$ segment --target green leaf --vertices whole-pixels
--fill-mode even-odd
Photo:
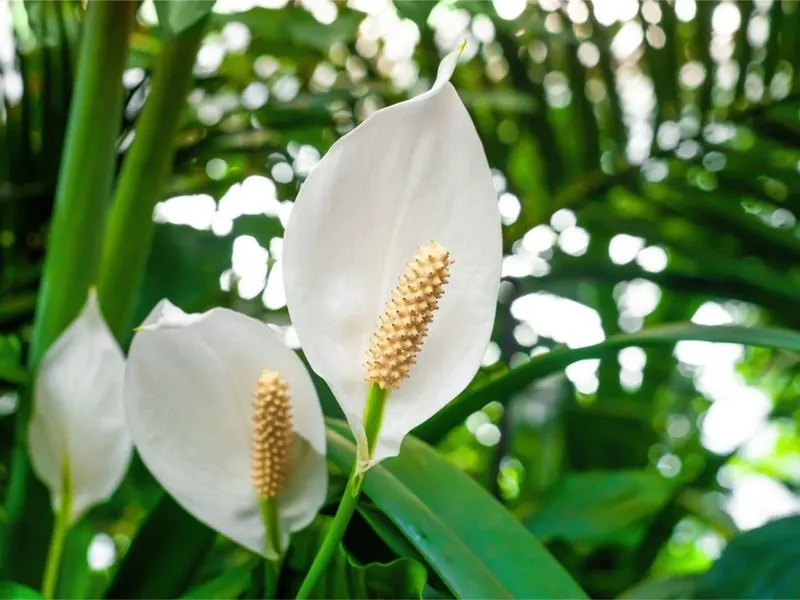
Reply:
[[[215,0],[158,0],[154,3],[163,37],[174,37],[198,22],[210,12],[215,4]]]
[[[744,533],[732,540],[708,572],[700,577],[693,595],[697,598],[800,598],[800,579],[796,568],[800,561],[800,516],[792,516],[771,522],[761,527]]]
[[[405,440],[400,456],[373,467],[366,476],[364,490],[377,507],[385,513],[425,558],[456,596],[467,598],[503,598],[524,597],[573,598],[586,597],[581,589],[536,539],[500,504],[473,480],[424,443],[410,437]],[[355,459],[355,445],[348,439],[349,429],[345,423],[329,420],[328,439],[329,457],[340,469],[349,470]]]
[[[636,533],[644,533],[640,525],[655,514],[667,503],[674,485],[657,473],[631,470],[618,472],[604,471],[575,473],[565,476],[546,497],[537,513],[529,523],[529,528],[542,541],[556,539],[593,544],[616,542],[638,541]]]
[[[187,600],[191,599],[204,600],[237,598],[251,586],[253,570],[259,565],[260,561],[254,557],[244,563],[233,568],[227,570],[217,577],[206,583],[194,588],[181,597]]]
[[[620,596],[620,600],[626,599],[635,600],[645,600],[649,599],[658,600],[676,600],[691,597],[699,575],[693,574],[665,578],[649,580],[640,583],[625,592]]]
[[[9,335],[5,336],[0,336],[0,381],[5,381],[11,383],[23,383],[27,378],[27,373],[22,365],[21,346],[19,340],[16,336]]]
[[[216,533],[191,517],[169,495],[165,494],[141,526],[106,593],[105,598],[175,598],[184,592],[196,569],[207,553]]]
[[[421,598],[427,581],[427,572],[421,564],[412,559],[402,558],[386,564],[372,563],[365,566],[360,565],[340,546],[313,592],[313,597],[324,598]],[[308,528],[294,535],[286,560],[286,567],[299,575],[296,579],[294,593],[298,590],[303,577],[312,563],[330,527],[331,518],[320,516]]]
[[[9,581],[0,582],[0,600],[39,600],[43,598],[40,592],[23,585]]]
[[[279,53],[284,56],[298,55],[299,49],[306,48],[326,55],[333,45],[340,43],[348,44],[355,40],[359,24],[364,17],[363,13],[342,6],[338,7],[337,18],[331,23],[323,24],[304,8],[292,4],[279,10],[256,7],[244,12],[227,15],[215,15],[212,22],[216,25],[233,21],[244,23],[251,32],[254,39],[251,51],[255,53]]]
[[[359,512],[368,524],[388,546],[391,550],[400,556],[411,558],[420,561],[424,561],[424,559],[417,550],[391,521],[389,518],[377,509],[362,502],[357,508]]]
[[[414,434],[424,440],[434,444],[442,439],[450,429],[461,423],[470,415],[492,401],[504,401],[534,381],[563,370],[569,365],[582,360],[612,356],[620,349],[632,346],[649,347],[673,344],[682,340],[734,343],[800,352],[800,332],[773,328],[754,328],[738,326],[706,326],[690,324],[673,324],[653,328],[630,334],[616,335],[598,344],[576,349],[561,348],[535,357],[524,364],[469,388],[437,414],[415,430]]]
[[[215,236],[212,232],[199,230],[187,226],[162,223],[155,227],[152,248],[136,308],[133,322],[139,324],[161,298],[167,298],[187,312],[201,312],[223,302],[226,296],[219,288],[219,278],[223,271],[231,265],[232,238]]]

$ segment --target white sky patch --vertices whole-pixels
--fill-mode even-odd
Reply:
[[[551,217],[550,222],[551,228],[558,232],[561,232],[571,227],[574,227],[577,223],[577,218],[574,212],[567,208],[563,208],[556,211]]]
[[[559,236],[558,245],[562,251],[572,256],[582,256],[587,251],[590,240],[590,235],[585,229],[575,226],[566,228]]]
[[[637,317],[641,318],[647,316],[657,307],[661,297],[661,291],[658,285],[652,282],[642,279],[636,279],[631,281],[618,284],[615,289],[615,295],[620,311],[623,316]]]
[[[597,373],[600,363],[599,359],[589,359],[570,364],[564,371],[567,377],[575,386],[578,391],[584,394],[591,394],[597,391],[599,384]]]
[[[625,234],[617,234],[609,241],[609,256],[613,263],[619,265],[623,265],[633,261],[644,246],[645,242],[643,238],[638,237]]]
[[[269,252],[262,247],[254,237],[247,235],[236,237],[233,244],[232,263],[232,270],[237,282],[237,291],[242,298],[249,300],[254,298],[264,289],[267,279]]]
[[[482,366],[486,367],[490,366],[500,360],[501,352],[499,346],[494,342],[490,342],[488,344],[482,360]]]
[[[522,245],[525,250],[532,253],[541,253],[551,250],[555,243],[558,237],[555,231],[551,227],[541,224],[534,227],[525,234],[522,239]]]
[[[733,315],[723,306],[717,302],[707,301],[700,306],[692,317],[691,321],[696,324],[714,326],[731,324],[734,320]]]
[[[776,481],[766,476],[757,474],[748,474],[735,482],[732,493],[727,503],[727,510],[738,527],[744,530],[752,529],[760,526],[771,520],[781,517],[800,513],[800,498],[791,493],[787,487]]]
[[[209,230],[216,211],[216,203],[210,195],[200,194],[202,195],[188,195],[174,197],[156,204],[153,217],[157,223],[167,222],[179,225],[187,225],[199,230]]]
[[[116,560],[117,553],[113,539],[108,535],[104,533],[98,533],[93,538],[87,550],[87,559],[90,569],[97,571],[101,571],[110,568]]]
[[[494,8],[500,18],[506,20],[511,20],[520,16],[526,7],[527,0],[493,0]]]
[[[502,219],[503,224],[508,225],[513,224],[519,216],[521,211],[521,204],[517,196],[507,192],[506,193],[502,193],[498,199],[498,206]]]
[[[521,296],[511,304],[511,315],[521,322],[528,324],[536,335],[552,339],[558,343],[565,344],[572,348],[587,346],[603,341],[605,337],[598,313],[593,309],[572,300],[541,292]]]
[[[274,310],[278,310],[286,306],[286,298],[282,272],[282,261],[277,261],[273,266],[268,278],[266,286],[262,295],[262,302],[267,309]]]
[[[658,246],[651,246],[641,250],[636,257],[636,263],[646,271],[656,273],[663,271],[666,267],[668,263],[668,258],[664,249]]]

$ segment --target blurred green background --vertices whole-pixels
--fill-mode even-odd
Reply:
[[[194,86],[183,112],[173,174],[154,213],[156,233],[135,322],[163,296],[190,312],[222,305],[269,320],[292,348],[299,346],[289,321],[281,279],[281,234],[300,184],[333,142],[376,110],[419,93],[431,84],[441,54],[468,40],[453,82],[470,111],[493,169],[506,250],[495,330],[484,360],[485,374],[495,374],[562,345],[573,349],[668,322],[800,327],[800,246],[796,214],[800,208],[800,5],[797,0],[471,0],[350,0],[218,0],[194,68]],[[513,394],[499,395],[447,435],[438,446],[447,458],[478,480],[543,541],[592,597],[800,597],[800,517],[771,521],[800,511],[800,363],[797,354],[706,342],[681,342],[653,349],[634,346],[579,363]],[[69,105],[83,6],[73,0],[0,1],[0,356],[19,363],[29,337]],[[140,463],[136,463],[112,502],[95,510],[69,535],[71,564],[60,591],[69,596],[102,592],[159,490]],[[141,4],[124,81],[127,92],[119,158],[128,150],[150,84],[149,73],[161,46],[154,5]],[[5,486],[17,397],[13,373],[0,371],[0,493]],[[200,572],[219,572],[245,560],[219,540]],[[320,384],[327,413],[336,414],[336,404]],[[351,535],[375,536],[362,519]]]

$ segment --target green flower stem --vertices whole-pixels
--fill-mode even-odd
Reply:
[[[276,591],[280,570],[280,562],[282,553],[281,542],[281,530],[278,505],[275,497],[263,498],[260,503],[261,513],[266,532],[265,539],[265,549],[267,553],[275,553],[279,557],[275,560],[265,559],[264,570],[264,598],[275,598]]]
[[[378,384],[373,384],[369,389],[365,406],[364,423],[368,446],[368,454],[370,458],[372,457],[382,424],[385,404],[388,396],[388,390],[382,389]]]
[[[49,600],[55,597],[65,540],[71,523],[72,507],[72,484],[70,471],[66,461],[62,468],[61,505],[55,516],[54,526],[48,554],[42,586],[42,596]]]
[[[208,18],[203,18],[174,38],[166,41],[153,69],[151,86],[142,112],[137,121],[134,140],[127,154],[120,174],[103,249],[99,281],[99,299],[106,321],[119,340],[124,343],[130,332],[130,323],[139,287],[145,271],[154,232],[152,213],[171,171],[181,114],[193,81],[192,68],[203,37]]]
[[[296,598],[301,599],[309,598],[314,588],[321,577],[343,537],[350,520],[357,506],[363,482],[364,476],[358,472],[355,464],[330,528],[301,586]],[[372,457],[382,424],[384,408],[388,395],[388,390],[381,389],[377,384],[373,384],[368,391],[365,409],[364,419],[368,448],[368,457]]]
[[[116,163],[116,145],[122,118],[123,85],[122,78],[128,55],[129,35],[134,23],[138,2],[134,0],[109,2],[90,0],[82,31],[80,49],[60,170],[56,188],[54,206],[28,358],[31,372],[35,372],[46,350],[76,316],[86,301],[89,287],[96,279],[106,215]],[[46,537],[39,535],[43,519],[39,511],[47,505],[46,491],[30,472],[25,441],[33,394],[29,387],[23,396],[15,420],[15,439],[10,461],[10,477],[5,497],[7,518],[0,524],[0,579],[13,577],[19,582],[35,586],[40,579],[47,545]],[[13,551],[22,539],[28,550],[24,554]]]

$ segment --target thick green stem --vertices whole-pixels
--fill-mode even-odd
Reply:
[[[128,56],[129,34],[135,20],[136,0],[111,1],[91,0],[83,32],[77,73],[55,199],[54,210],[35,317],[30,356],[31,367],[35,368],[48,347],[76,316],[85,302],[88,288],[96,281],[107,207],[109,203],[116,161],[116,142],[120,130],[123,94],[122,76]]]
[[[34,373],[47,349],[79,312],[86,300],[89,287],[96,279],[107,207],[116,163],[116,144],[122,118],[123,85],[122,76],[128,55],[129,35],[135,21],[136,0],[108,2],[92,0],[89,4],[81,38],[81,46],[57,186],[47,251],[37,303],[29,356],[29,367]],[[0,577],[4,578],[12,573],[17,581],[31,585],[39,581],[47,543],[46,537],[39,535],[43,519],[37,512],[47,504],[45,489],[34,478],[29,468],[25,441],[33,394],[27,389],[15,419],[15,440],[10,463],[10,479],[6,496],[7,517],[0,525]]]
[[[314,588],[327,567],[343,537],[347,527],[357,506],[363,482],[364,477],[355,464],[330,528],[306,576],[296,597],[300,599],[309,598]],[[369,390],[365,407],[364,424],[368,447],[368,456],[372,457],[382,424],[384,408],[389,391],[380,388],[377,384],[373,384]]]
[[[69,468],[66,463],[62,468],[62,482],[61,505],[55,516],[55,520],[42,586],[42,596],[49,600],[55,597],[65,540],[71,523],[72,507],[72,483]]]
[[[278,505],[275,498],[263,498],[260,503],[262,520],[265,526],[265,549],[267,554],[277,554],[276,560],[265,559],[264,570],[264,589],[263,594],[264,598],[275,598],[280,568],[279,567],[282,553],[281,540],[281,530]]]
[[[109,220],[103,251],[99,282],[99,299],[107,323],[120,341],[124,342],[128,335],[137,292],[145,271],[154,231],[152,212],[171,170],[180,117],[193,81],[192,69],[198,49],[202,41],[207,21],[205,17],[173,39],[166,41],[153,69],[151,86],[142,112],[137,121],[134,140],[122,167]]]

